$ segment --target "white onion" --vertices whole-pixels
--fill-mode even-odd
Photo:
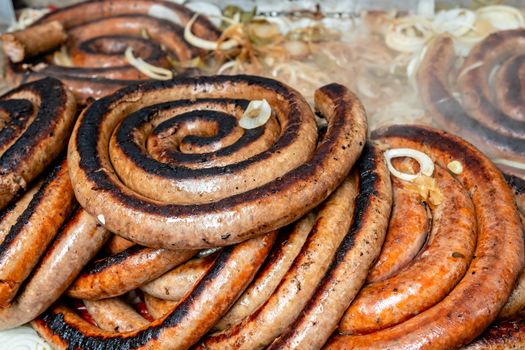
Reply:
[[[128,63],[147,76],[153,79],[160,80],[168,80],[173,78],[173,72],[165,68],[155,66],[145,62],[142,58],[138,58],[133,55],[133,51],[131,47],[128,47],[125,52],[125,57]]]
[[[239,126],[245,129],[253,129],[261,126],[265,124],[269,119],[271,115],[272,111],[270,106],[266,99],[260,100],[254,100],[250,102],[243,115],[239,121]]]
[[[210,21],[216,26],[218,27],[221,25],[221,21],[220,17],[222,13],[221,9],[215,4],[209,2],[199,1],[189,1],[184,4],[186,7],[195,12],[207,16]]]
[[[29,326],[26,325],[12,329],[0,331],[0,349],[27,350],[50,350],[51,348],[44,340],[40,338],[36,332]]]
[[[457,160],[453,160],[455,161],[452,161],[447,164],[447,168],[453,173],[457,175],[461,174],[463,172],[463,168],[462,163]]]
[[[476,20],[476,16],[474,12],[466,9],[459,8],[438,12],[437,14],[432,22],[432,26],[433,30],[437,33],[449,33],[454,36],[458,37],[464,35],[473,28],[474,24]]]
[[[485,20],[489,21],[494,28],[498,30],[505,30],[514,29],[522,27],[525,27],[525,22],[524,17],[521,11],[516,8],[510,6],[500,5],[495,5],[491,6],[486,6],[481,8],[476,11],[476,15],[479,20]]]
[[[518,169],[525,170],[525,163],[511,160],[507,159],[500,158],[498,159],[492,159],[493,163],[507,166]]]
[[[184,32],[184,36],[185,40],[194,46],[202,49],[209,50],[230,50],[240,45],[237,40],[231,39],[224,41],[220,43],[216,41],[212,41],[200,38],[196,36],[192,33],[191,28],[198,16],[198,14],[195,14],[185,27]]]
[[[388,47],[401,52],[412,52],[420,50],[431,37],[432,33],[431,23],[427,20],[421,17],[403,17],[393,21],[388,27],[385,37],[385,42]]]
[[[150,7],[150,8],[148,12],[148,15],[156,18],[168,20],[179,25],[182,25],[182,21],[179,15],[174,11],[167,7],[162,5],[155,4]]]
[[[384,156],[387,162],[388,168],[392,175],[393,175],[404,181],[411,181],[417,178],[422,174],[426,176],[431,176],[434,171],[434,164],[432,160],[429,156],[424,153],[414,149],[408,148],[396,148],[394,149],[390,149],[384,152]],[[393,166],[392,161],[393,158],[397,158],[400,157],[407,157],[415,159],[419,163],[420,167],[420,171],[416,174],[410,174],[399,171]]]

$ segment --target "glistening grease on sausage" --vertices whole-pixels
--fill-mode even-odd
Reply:
[[[321,348],[335,328],[345,310],[354,298],[365,281],[370,267],[379,254],[383,243],[388,224],[392,202],[392,191],[389,173],[381,152],[376,146],[368,143],[357,165],[358,181],[358,194],[355,200],[355,208],[351,226],[334,255],[328,270],[321,280],[315,292],[306,305],[304,309],[286,331],[270,345],[269,349],[316,349]]]
[[[392,148],[411,148],[425,153],[438,165],[444,168],[454,159],[462,164],[463,171],[455,176],[470,195],[475,209],[478,235],[474,257],[465,275],[441,302],[400,324],[371,334],[346,336],[335,334],[327,344],[326,349],[404,349],[416,346],[420,349],[444,349],[457,348],[470,342],[484,330],[496,317],[508,298],[523,267],[524,254],[523,238],[518,216],[511,192],[497,168],[489,160],[470,144],[459,138],[443,132],[420,126],[395,126],[376,132],[375,136],[385,145]]]
[[[53,304],[63,293],[88,261],[93,258],[111,234],[101,227],[91,216],[81,209],[77,209],[75,213],[70,217],[45,254],[40,260],[39,264],[28,278],[28,282],[20,289],[18,294],[9,306],[0,309],[0,330],[19,326],[32,320]]]
[[[147,326],[130,332],[116,333],[105,331],[84,320],[68,307],[61,305],[52,308],[32,323],[33,327],[49,342],[57,349],[109,349],[122,348],[145,349],[186,349],[199,340],[228,309],[247,285],[268,254],[275,240],[276,234],[269,234],[249,240],[237,245],[224,248],[212,267],[190,292],[165,316],[151,323]]]
[[[318,112],[328,120],[328,129],[318,146],[314,115],[306,101],[294,90],[283,84],[266,78],[247,76],[216,76],[196,78],[180,78],[165,82],[146,83],[123,89],[111,96],[98,100],[84,111],[71,138],[68,156],[76,197],[86,210],[103,221],[106,228],[126,238],[147,246],[186,249],[222,246],[242,241],[292,222],[324,200],[346,177],[364,145],[367,127],[363,107],[354,95],[341,85],[331,84],[317,90],[315,96]],[[192,153],[192,145],[209,147],[228,135],[227,130],[238,131],[238,126],[220,122],[241,116],[224,115],[239,104],[263,98],[270,102],[281,129],[278,139],[265,150],[246,159],[222,166],[196,168],[199,163],[206,163],[220,156],[225,161],[265,134],[265,127],[243,131],[237,142],[216,151]],[[145,144],[148,137],[156,138],[155,128],[168,132],[179,149],[188,146],[190,151],[165,150],[172,155],[167,163],[156,160],[156,153],[148,155]],[[182,134],[174,132],[191,124],[201,128],[201,135],[214,135],[210,137]],[[207,106],[206,110],[185,112],[194,104]],[[193,203],[188,203],[188,197],[198,197]],[[210,131],[208,120],[216,127]],[[173,118],[173,110],[181,113]],[[222,112],[208,111],[217,108]]]

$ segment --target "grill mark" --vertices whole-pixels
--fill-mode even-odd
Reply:
[[[8,114],[8,120],[0,131],[0,146],[5,147],[12,143],[29,123],[34,110],[32,103],[30,101],[22,99],[12,99],[8,100],[0,101],[0,110]]]
[[[513,58],[508,61],[508,65],[505,66],[504,77],[506,87],[505,91],[505,95],[511,104],[516,107],[521,107],[523,102],[522,99],[522,89],[520,81],[517,77],[520,69],[525,63],[525,56],[518,56]],[[521,125],[522,129],[524,127],[525,123],[522,122]]]
[[[32,215],[35,213],[42,202],[49,186],[56,178],[62,167],[60,163],[53,168],[31,200],[29,204],[22,214],[17,219],[15,225],[13,225],[3,241],[0,245],[0,261],[4,259],[7,252],[13,242],[24,228],[29,221]]]
[[[525,180],[513,175],[505,174],[506,173],[503,174],[507,183],[511,188],[516,195],[521,195],[525,194]]]

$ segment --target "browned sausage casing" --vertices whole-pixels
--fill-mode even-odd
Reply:
[[[26,190],[29,184],[41,174],[62,151],[67,143],[76,118],[76,104],[75,100],[62,83],[55,79],[49,78],[22,85],[0,97],[0,209],[5,209],[10,202]]]
[[[523,267],[524,254],[523,238],[518,216],[511,192],[497,168],[475,148],[462,139],[443,132],[424,127],[408,126],[394,126],[375,133],[381,142],[392,148],[404,147],[419,150],[430,156],[437,165],[445,168],[450,161],[457,160],[462,164],[463,171],[455,177],[469,193],[472,199],[476,214],[478,235],[474,257],[463,278],[441,302],[404,322],[395,326],[369,334],[348,336],[335,334],[327,344],[326,349],[407,349],[416,347],[420,349],[450,349],[457,348],[470,342],[477,336],[495,319],[508,298]]]
[[[117,93],[94,103],[84,111],[70,141],[68,157],[75,193],[81,205],[104,224],[107,229],[140,244],[171,249],[189,249],[222,246],[242,241],[293,222],[325,199],[346,177],[364,145],[367,127],[364,110],[355,96],[341,85],[332,84],[319,89],[315,95],[317,109],[328,121],[328,130],[317,146],[317,131],[313,112],[304,99],[295,90],[274,80],[251,76],[215,76],[195,78],[180,78],[167,82],[147,83],[123,89]],[[236,121],[251,100],[264,98],[268,101],[275,115],[263,127],[242,131]],[[237,159],[237,151],[247,153],[252,145],[269,138],[270,144],[263,150],[244,159]],[[174,142],[179,149],[146,150],[146,146],[166,138]],[[239,135],[237,141],[226,145],[221,143],[233,133]],[[266,131],[276,126],[280,129],[276,141],[273,132]],[[206,153],[192,153],[195,146]],[[215,137],[199,137],[211,133]],[[161,155],[167,159],[156,161]]]

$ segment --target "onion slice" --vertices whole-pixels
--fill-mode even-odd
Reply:
[[[456,37],[464,35],[471,30],[474,26],[476,20],[476,16],[474,12],[466,9],[461,8],[458,8],[445,11],[441,11],[437,14],[432,22],[432,26],[433,30],[437,33],[448,33]]]
[[[165,68],[155,66],[145,62],[142,58],[138,58],[134,56],[132,47],[128,47],[125,52],[125,57],[128,63],[147,76],[153,79],[160,80],[169,80],[173,78],[173,72]]]
[[[514,168],[522,170],[525,170],[525,163],[517,161],[510,160],[508,159],[500,158],[498,159],[492,159],[493,163],[503,165]]]
[[[270,106],[266,99],[260,100],[254,100],[250,102],[243,115],[239,121],[239,126],[245,129],[253,129],[261,126],[265,124],[269,119],[271,115],[272,111]]]
[[[424,153],[414,149],[408,148],[396,148],[394,149],[390,149],[384,152],[384,156],[386,160],[388,168],[391,174],[402,180],[407,181],[413,181],[421,175],[432,176],[434,169],[434,164],[432,160],[429,156]],[[399,171],[393,166],[392,161],[393,158],[398,158],[401,157],[407,157],[415,159],[419,163],[420,167],[420,171],[416,174],[410,174]]]
[[[223,50],[225,51],[230,50],[239,46],[239,42],[237,40],[233,39],[226,40],[222,42],[208,40],[200,38],[196,36],[192,33],[191,29],[199,14],[195,14],[192,18],[186,25],[184,31],[184,39],[191,44],[196,47],[207,50]]]

